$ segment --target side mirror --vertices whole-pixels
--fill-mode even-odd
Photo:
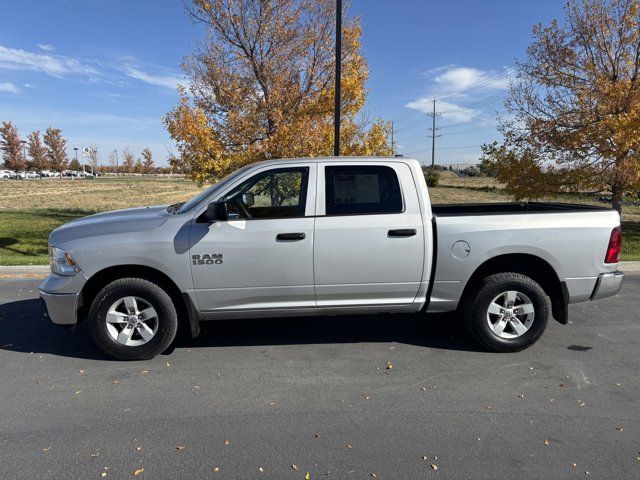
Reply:
[[[228,221],[228,214],[226,202],[218,201],[208,204],[206,213],[207,217],[210,222],[221,221]]]

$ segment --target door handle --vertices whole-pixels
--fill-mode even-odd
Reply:
[[[276,241],[297,241],[304,240],[306,237],[305,233],[281,233],[276,235]]]
[[[416,229],[394,229],[388,231],[388,236],[391,237],[408,237],[415,236],[417,232],[416,233]]]

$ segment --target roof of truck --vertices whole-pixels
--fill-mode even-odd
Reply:
[[[302,162],[312,162],[335,161],[366,161],[377,160],[407,162],[414,162],[418,161],[411,157],[397,156],[388,157],[386,156],[342,156],[338,157],[334,156],[327,156],[323,157],[311,157],[291,158],[275,159],[265,160],[251,164],[252,165],[264,165],[281,163]]]

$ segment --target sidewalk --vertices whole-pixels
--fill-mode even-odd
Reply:
[[[4,278],[42,278],[49,274],[50,272],[49,266],[0,266],[0,281]],[[619,270],[626,272],[640,272],[640,261],[622,261],[619,266]]]

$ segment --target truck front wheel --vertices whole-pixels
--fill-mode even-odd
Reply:
[[[91,336],[98,347],[107,354],[118,359],[127,360],[138,360],[151,359],[167,349],[176,336],[178,321],[177,313],[170,296],[159,286],[147,280],[138,278],[122,278],[109,283],[97,294],[90,307],[89,318]]]
[[[490,275],[484,278],[475,289],[466,299],[463,309],[466,325],[471,334],[484,346],[492,351],[503,352],[513,352],[522,350],[530,346],[538,340],[546,328],[549,312],[548,300],[542,287],[531,278],[518,273],[507,272]]]

